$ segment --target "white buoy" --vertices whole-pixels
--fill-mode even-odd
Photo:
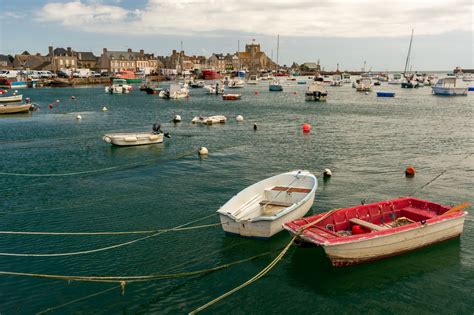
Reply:
[[[108,111],[107,107],[104,106],[102,109],[103,112]]]
[[[173,119],[173,122],[178,123],[176,122],[181,122],[182,119],[180,115],[175,115]]]
[[[331,170],[326,168],[327,169],[324,169],[323,173],[323,177],[326,178],[328,178],[332,176],[332,172]]]
[[[244,119],[242,115],[237,115],[236,117],[236,121],[240,122],[244,121]]]
[[[200,147],[198,153],[198,154],[202,156],[204,155],[208,155],[208,149],[205,147]]]
[[[61,101],[58,99],[57,98],[56,103],[59,103]]]
[[[73,100],[77,98],[75,96],[71,96],[71,100],[72,98]]]
[[[365,95],[369,95],[369,92],[365,92]]]
[[[15,90],[14,93],[18,93],[18,90]]]
[[[77,120],[81,120],[82,118],[82,116],[81,115],[77,115],[76,118]]]

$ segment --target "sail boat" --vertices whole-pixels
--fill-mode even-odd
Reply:
[[[281,83],[278,79],[274,79],[271,83],[270,81],[269,90],[270,91],[283,91],[283,88]],[[277,72],[278,74],[279,62],[279,34],[277,37],[277,60],[276,64],[277,68]]]
[[[404,79],[402,80],[401,87],[404,88],[418,88],[420,84],[416,81],[414,81],[414,77],[412,74],[409,78],[409,72],[407,75],[407,70],[409,65],[410,59],[411,50],[414,32],[414,29],[412,29],[411,37],[408,51],[404,70],[403,75]]]

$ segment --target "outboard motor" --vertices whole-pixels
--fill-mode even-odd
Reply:
[[[157,122],[153,124],[152,129],[154,134],[158,134],[162,133],[161,126],[162,125],[158,122]]]

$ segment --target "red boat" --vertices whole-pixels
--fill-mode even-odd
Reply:
[[[240,100],[241,98],[241,94],[223,94],[223,100]]]
[[[463,232],[464,219],[468,212],[460,211],[470,205],[465,203],[455,207],[451,207],[411,197],[406,197],[365,205],[361,205],[349,208],[339,209],[292,221],[283,225],[290,233],[297,236],[295,242],[303,244],[311,244],[322,246],[334,266],[344,266],[372,261],[397,255],[459,236]]]
[[[203,79],[206,80],[216,80],[221,78],[221,76],[216,70],[210,69],[204,69],[206,70],[202,70]]]
[[[3,89],[0,89],[0,95],[6,94],[7,91]]]

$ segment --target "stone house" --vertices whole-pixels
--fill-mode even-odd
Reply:
[[[126,51],[108,51],[105,47],[102,54],[99,58],[98,63],[98,67],[102,70],[106,70],[111,73],[114,73],[125,70],[134,71],[138,71],[153,72],[157,70],[158,66],[158,61],[154,54],[145,54],[143,49],[138,52],[133,52],[131,48]]]
[[[5,55],[0,55],[0,69],[11,69],[13,67],[13,63],[10,59],[11,56]]]
[[[249,71],[270,70],[276,68],[276,64],[268,57],[266,55],[260,48],[260,44],[253,43],[251,44],[247,44],[244,52],[238,52],[238,57],[240,61],[241,65],[243,69],[247,69]]]
[[[38,53],[35,55],[25,54],[15,55],[13,63],[13,67],[16,69],[33,70],[51,70],[51,63],[48,57],[42,56]]]
[[[210,56],[212,57],[209,57],[208,62],[209,67],[215,70],[220,71],[224,71],[226,68],[226,60],[224,55],[222,54],[218,54],[214,53]]]
[[[98,57],[97,57],[91,52],[74,52],[74,53],[77,57],[77,62],[78,68],[96,69],[97,67]]]
[[[49,45],[48,49],[48,53],[47,57],[51,63],[53,71],[57,71],[61,69],[68,69],[73,71],[77,69],[78,67],[76,54],[72,51],[71,47],[67,47],[67,49],[59,48],[53,49],[53,47]]]

